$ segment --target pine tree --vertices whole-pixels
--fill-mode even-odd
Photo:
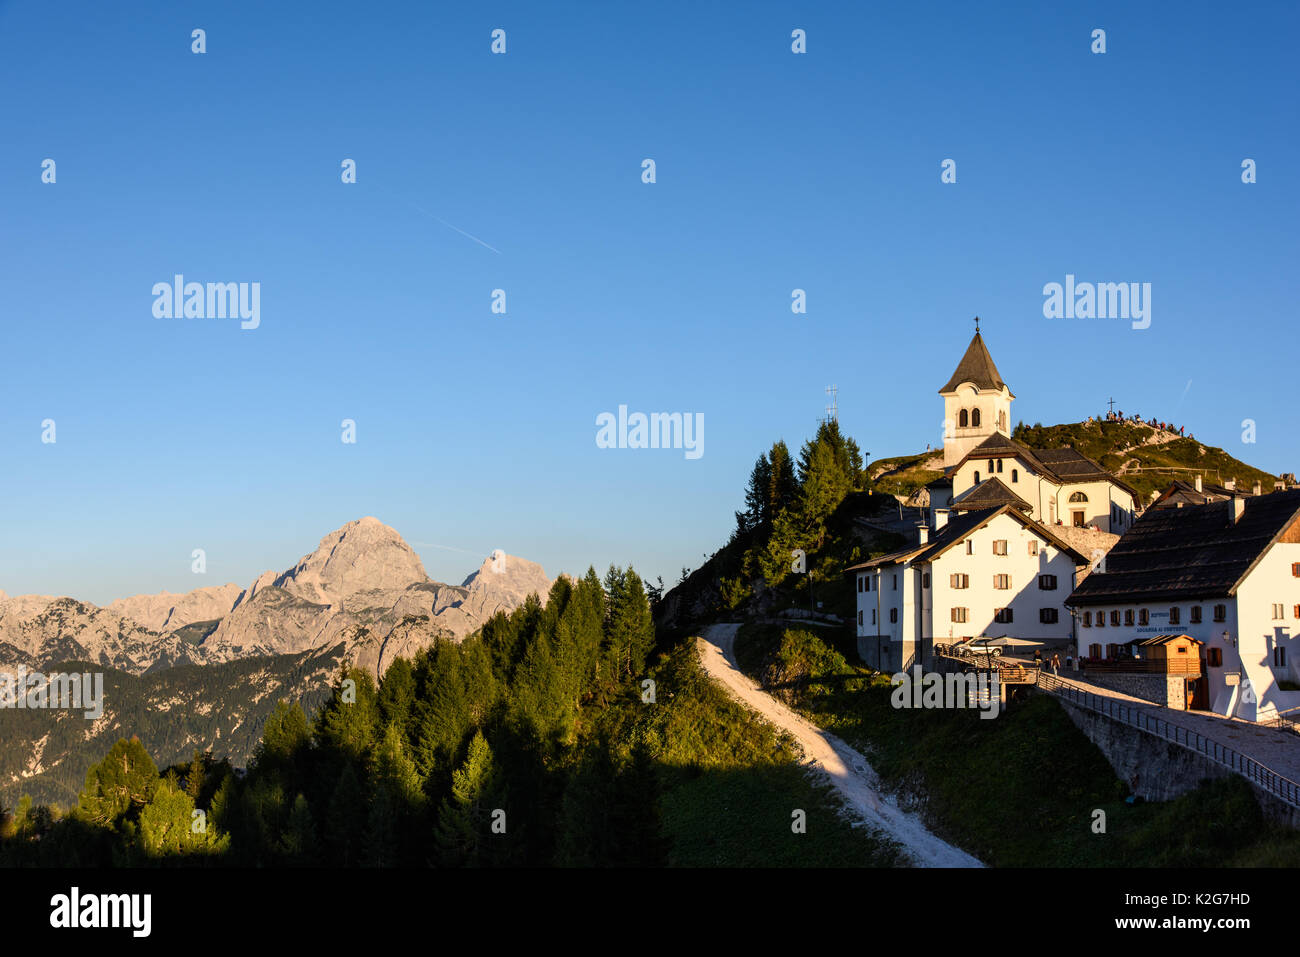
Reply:
[[[229,847],[229,837],[219,833],[214,824],[204,816],[196,818],[194,804],[189,796],[166,779],[162,780],[148,803],[140,811],[138,827],[133,828],[135,851],[150,859],[178,856],[214,856],[222,853]]]
[[[350,761],[345,765],[329,803],[327,819],[330,842],[335,865],[348,867],[355,866],[360,862],[362,835],[368,817],[361,784],[353,765]]]
[[[769,455],[770,478],[767,493],[766,509],[768,521],[774,521],[781,512],[793,506],[797,498],[799,487],[790,453],[784,441],[780,440],[773,445]]]
[[[273,711],[267,718],[263,726],[262,737],[255,754],[255,762],[268,767],[282,767],[291,765],[293,757],[299,749],[306,747],[310,741],[310,732],[306,717],[299,702],[277,701]]]
[[[476,732],[470,742],[465,761],[453,775],[451,796],[443,801],[436,828],[436,840],[440,865],[449,867],[474,866],[489,862],[493,856],[484,845],[495,836],[490,833],[491,816],[496,807],[488,806],[498,799],[497,777],[491,749],[482,734]]]
[[[770,520],[769,499],[773,475],[768,456],[764,452],[753,466],[745,494],[745,511],[736,514],[737,524],[741,531],[749,532],[764,526]]]
[[[342,675],[335,686],[333,695],[317,716],[317,735],[323,747],[337,755],[353,761],[363,760],[376,741],[380,720],[377,689],[369,672],[358,668],[350,668]],[[348,690],[355,694],[355,701],[349,701]]]
[[[308,867],[318,864],[318,852],[314,821],[308,802],[303,794],[299,793],[295,798],[290,814],[288,825],[281,839],[281,851],[295,866]]]
[[[404,730],[408,727],[415,698],[415,680],[412,666],[406,659],[398,657],[388,666],[379,688],[379,704],[381,720],[387,724],[395,724]]]
[[[86,821],[106,827],[114,827],[125,817],[137,812],[147,804],[158,784],[158,769],[137,737],[133,737],[129,740],[119,739],[103,760],[88,770],[79,801],[79,811]]]

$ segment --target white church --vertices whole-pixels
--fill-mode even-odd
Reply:
[[[1011,404],[1015,396],[1001,376],[979,332],[977,319],[976,332],[954,373],[940,390],[945,409],[944,476],[928,485],[928,521],[917,528],[917,541],[906,548],[848,568],[856,580],[858,649],[866,663],[881,670],[896,670],[927,659],[935,643],[955,643],[975,637],[1009,635],[1065,648],[1075,633],[1066,601],[1090,563],[1062,526],[1122,534],[1139,514],[1138,493],[1094,461],[1072,449],[1034,450],[1010,437]]]
[[[946,508],[962,511],[1009,503],[1042,524],[1092,528],[1118,535],[1130,527],[1140,510],[1138,493],[1093,460],[1071,448],[1033,450],[1012,438],[1009,425],[1014,394],[1000,375],[979,331],[977,320],[976,332],[950,380],[939,391],[944,400],[944,476],[927,486],[931,509]]]

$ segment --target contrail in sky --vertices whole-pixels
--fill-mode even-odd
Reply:
[[[442,218],[430,213],[417,205],[411,204],[414,208],[436,220],[442,224],[490,250],[499,255],[501,254],[499,250],[475,236],[444,220]]]

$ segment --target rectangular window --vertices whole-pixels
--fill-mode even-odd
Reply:
[[[1057,608],[1053,607],[1040,608],[1040,623],[1045,624],[1053,624],[1058,622],[1059,613]]]
[[[1093,643],[1089,645],[1089,656],[1095,659],[1100,658],[1102,654],[1102,645],[1098,643]]]
[[[993,543],[993,554],[1004,556],[1008,554],[1007,546],[1008,546],[1007,540],[995,540]]]
[[[1273,604],[1272,609],[1272,616],[1273,620],[1279,620],[1284,618],[1284,606],[1281,604]]]
[[[1176,625],[1181,623],[1181,608],[1174,606],[1169,609],[1169,623],[1172,625]]]
[[[1011,623],[1013,619],[1013,610],[1010,608],[1000,608],[995,610],[994,621],[1000,623]]]
[[[1214,605],[1213,621],[1222,623],[1226,621],[1226,606],[1222,604]]]
[[[1044,574],[1038,577],[1038,582],[1040,590],[1053,590],[1057,589],[1057,579],[1056,575]]]
[[[891,586],[893,590],[897,590],[898,586],[898,577],[896,573],[892,577],[892,586]]]
[[[950,587],[954,589],[965,589],[969,587],[969,576],[966,574],[955,574],[950,575]]]
[[[968,609],[964,607],[953,607],[951,610],[951,620],[955,623],[963,623],[967,622],[968,613]]]
[[[1292,564],[1292,573],[1294,577],[1300,577],[1300,561]]]
[[[1222,650],[1219,648],[1209,648],[1207,651],[1207,665],[1213,667],[1222,667]]]
[[[872,609],[871,612],[872,620],[871,622],[874,627],[877,623],[877,613],[875,609]]]
[[[966,547],[966,555],[974,555],[974,544],[973,540],[968,539],[965,543]]]
[[[1085,611],[1083,615],[1083,627],[1092,627],[1092,611]]]
[[[857,623],[860,628],[863,624],[863,613],[860,609],[857,614]]]
[[[1110,610],[1110,625],[1117,628],[1120,624],[1120,613],[1118,609]]]
[[[930,589],[930,572],[924,572],[922,578],[922,585],[923,589]]]
[[[1105,627],[1105,611],[1098,611],[1096,614],[1095,625],[1099,628]]]
[[[869,592],[872,590],[872,578],[866,577],[864,583],[864,591]]]
[[[1039,544],[1037,540],[1032,540],[1028,542],[1028,554],[1031,556],[1038,556],[1038,548]]]
[[[998,590],[1006,590],[1011,588],[1011,580],[1009,575],[1004,574],[994,575],[994,588]]]
[[[1176,654],[1184,654],[1184,655],[1188,653],[1188,648],[1184,646],[1180,646],[1176,648]]]
[[[890,623],[897,623],[898,619],[898,608],[890,609]]]
[[[1135,618],[1133,609],[1126,609],[1124,613],[1124,623],[1126,627],[1132,627],[1134,624]]]
[[[857,581],[857,591],[860,593],[864,591],[864,578],[860,576]]]
[[[1190,622],[1193,624],[1200,624],[1202,621],[1202,610],[1201,606],[1192,606],[1190,609]],[[1300,617],[1300,612],[1298,612],[1298,617]]]
[[[1147,626],[1149,623],[1149,609],[1143,608],[1139,610],[1138,619],[1140,626]]]

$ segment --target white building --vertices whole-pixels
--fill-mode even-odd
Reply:
[[[857,633],[860,655],[867,664],[882,671],[899,671],[914,661],[925,663],[936,643],[951,643],[972,637],[1009,635],[1066,646],[1071,636],[1071,617],[1064,603],[1088,560],[1046,528],[1011,503],[951,516],[947,509],[936,509],[933,536],[928,526],[920,526],[916,545],[846,569],[854,575],[857,598]]]
[[[945,401],[944,476],[927,486],[931,508],[971,509],[1011,501],[1020,502],[1034,519],[1048,525],[1067,524],[1122,535],[1139,513],[1138,493],[1089,457],[1072,448],[1032,449],[1010,437],[1010,402],[1015,398],[1000,375],[978,329],[948,383],[939,390]],[[999,489],[991,498],[983,486],[996,478],[1010,494]]]
[[[1135,638],[1158,634],[1183,633],[1204,642],[1203,686],[1194,696],[1218,714],[1253,720],[1300,705],[1300,688],[1300,671],[1295,660],[1295,634],[1300,625],[1300,489],[1148,511],[1107,554],[1104,562],[1081,582],[1067,601],[1077,616],[1077,640],[1080,657],[1115,658],[1118,647]]]

